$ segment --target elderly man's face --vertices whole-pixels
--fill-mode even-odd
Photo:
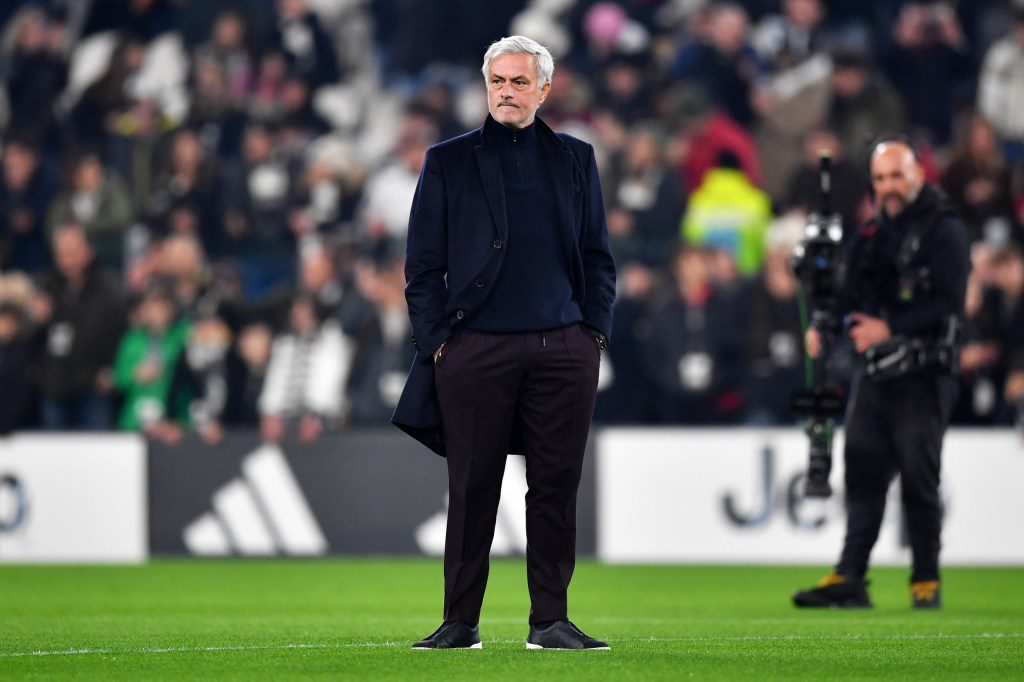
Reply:
[[[923,174],[921,166],[916,160],[911,149],[899,142],[880,144],[872,155],[870,172],[873,189],[878,200],[888,216],[892,218],[898,215],[917,198],[923,184]]]
[[[501,124],[520,129],[531,124],[540,105],[545,100],[550,89],[550,83],[546,83],[542,88],[538,86],[537,70],[534,57],[526,52],[501,55],[492,59],[489,68],[487,87],[488,93],[488,105],[491,116]]]

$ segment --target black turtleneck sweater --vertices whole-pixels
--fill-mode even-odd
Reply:
[[[560,226],[553,183],[545,163],[535,122],[523,129],[508,128],[488,117],[489,143],[498,147],[508,227],[508,234],[503,264],[484,304],[476,315],[466,321],[465,328],[474,331],[493,333],[540,331],[567,326],[583,319],[578,302],[574,300],[568,261],[561,244]]]

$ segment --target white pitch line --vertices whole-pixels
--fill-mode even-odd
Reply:
[[[805,640],[863,640],[867,641],[890,640],[961,640],[984,639],[1015,639],[1024,638],[1024,633],[1014,633],[978,633],[962,634],[934,633],[930,634],[898,633],[882,635],[847,634],[795,635],[700,636],[672,638],[651,637],[620,640],[608,640],[623,642],[637,641],[650,643],[665,642],[689,642],[706,641],[710,642],[721,641],[725,642],[738,641],[782,641]]]
[[[872,635],[852,634],[793,635],[701,636],[670,638],[653,637],[645,638],[609,639],[612,643],[730,642],[749,641],[840,640],[864,640],[868,641],[891,640],[960,640],[1015,639],[1024,638],[1024,633],[1016,632],[996,633],[948,634],[944,633]],[[0,652],[0,658],[83,655],[127,655],[173,653],[191,653],[233,651],[262,651],[271,650],[411,647],[411,642],[378,642],[348,643],[292,643],[280,645],[251,645],[188,647],[170,647],[127,649],[79,649],[20,652]],[[523,643],[520,639],[484,640],[488,644],[508,644]]]
[[[248,645],[193,647],[170,647],[127,649],[80,649],[45,651],[17,652],[6,652],[0,653],[0,658],[5,658],[36,656],[50,656],[108,654],[125,655],[136,654],[183,653],[233,651],[280,650],[297,649],[324,649],[385,647],[404,646],[406,642],[365,642],[363,643],[294,643],[279,645]]]

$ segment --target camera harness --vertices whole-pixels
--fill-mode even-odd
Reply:
[[[932,369],[955,375],[958,368],[962,324],[959,315],[952,315],[947,320],[942,333],[934,338],[909,337],[902,335],[896,335],[868,349],[865,354],[867,375],[874,380],[880,381],[902,377],[910,374]],[[900,245],[896,261],[899,300],[903,303],[910,303],[931,289],[931,269],[927,266],[911,267],[920,250],[923,238],[945,213],[940,209],[924,220],[916,221],[910,225]],[[877,242],[877,231],[868,238]]]

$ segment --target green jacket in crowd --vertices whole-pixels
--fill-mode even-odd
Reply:
[[[116,385],[124,396],[124,403],[119,420],[119,427],[124,430],[140,430],[143,426],[167,417],[184,424],[188,421],[188,396],[170,395],[175,367],[186,345],[190,330],[189,324],[184,320],[175,321],[163,336],[152,336],[148,330],[142,327],[136,327],[128,331],[122,339],[117,354],[114,367]],[[136,369],[144,363],[151,361],[156,362],[161,370],[153,382],[141,383],[136,376]]]

